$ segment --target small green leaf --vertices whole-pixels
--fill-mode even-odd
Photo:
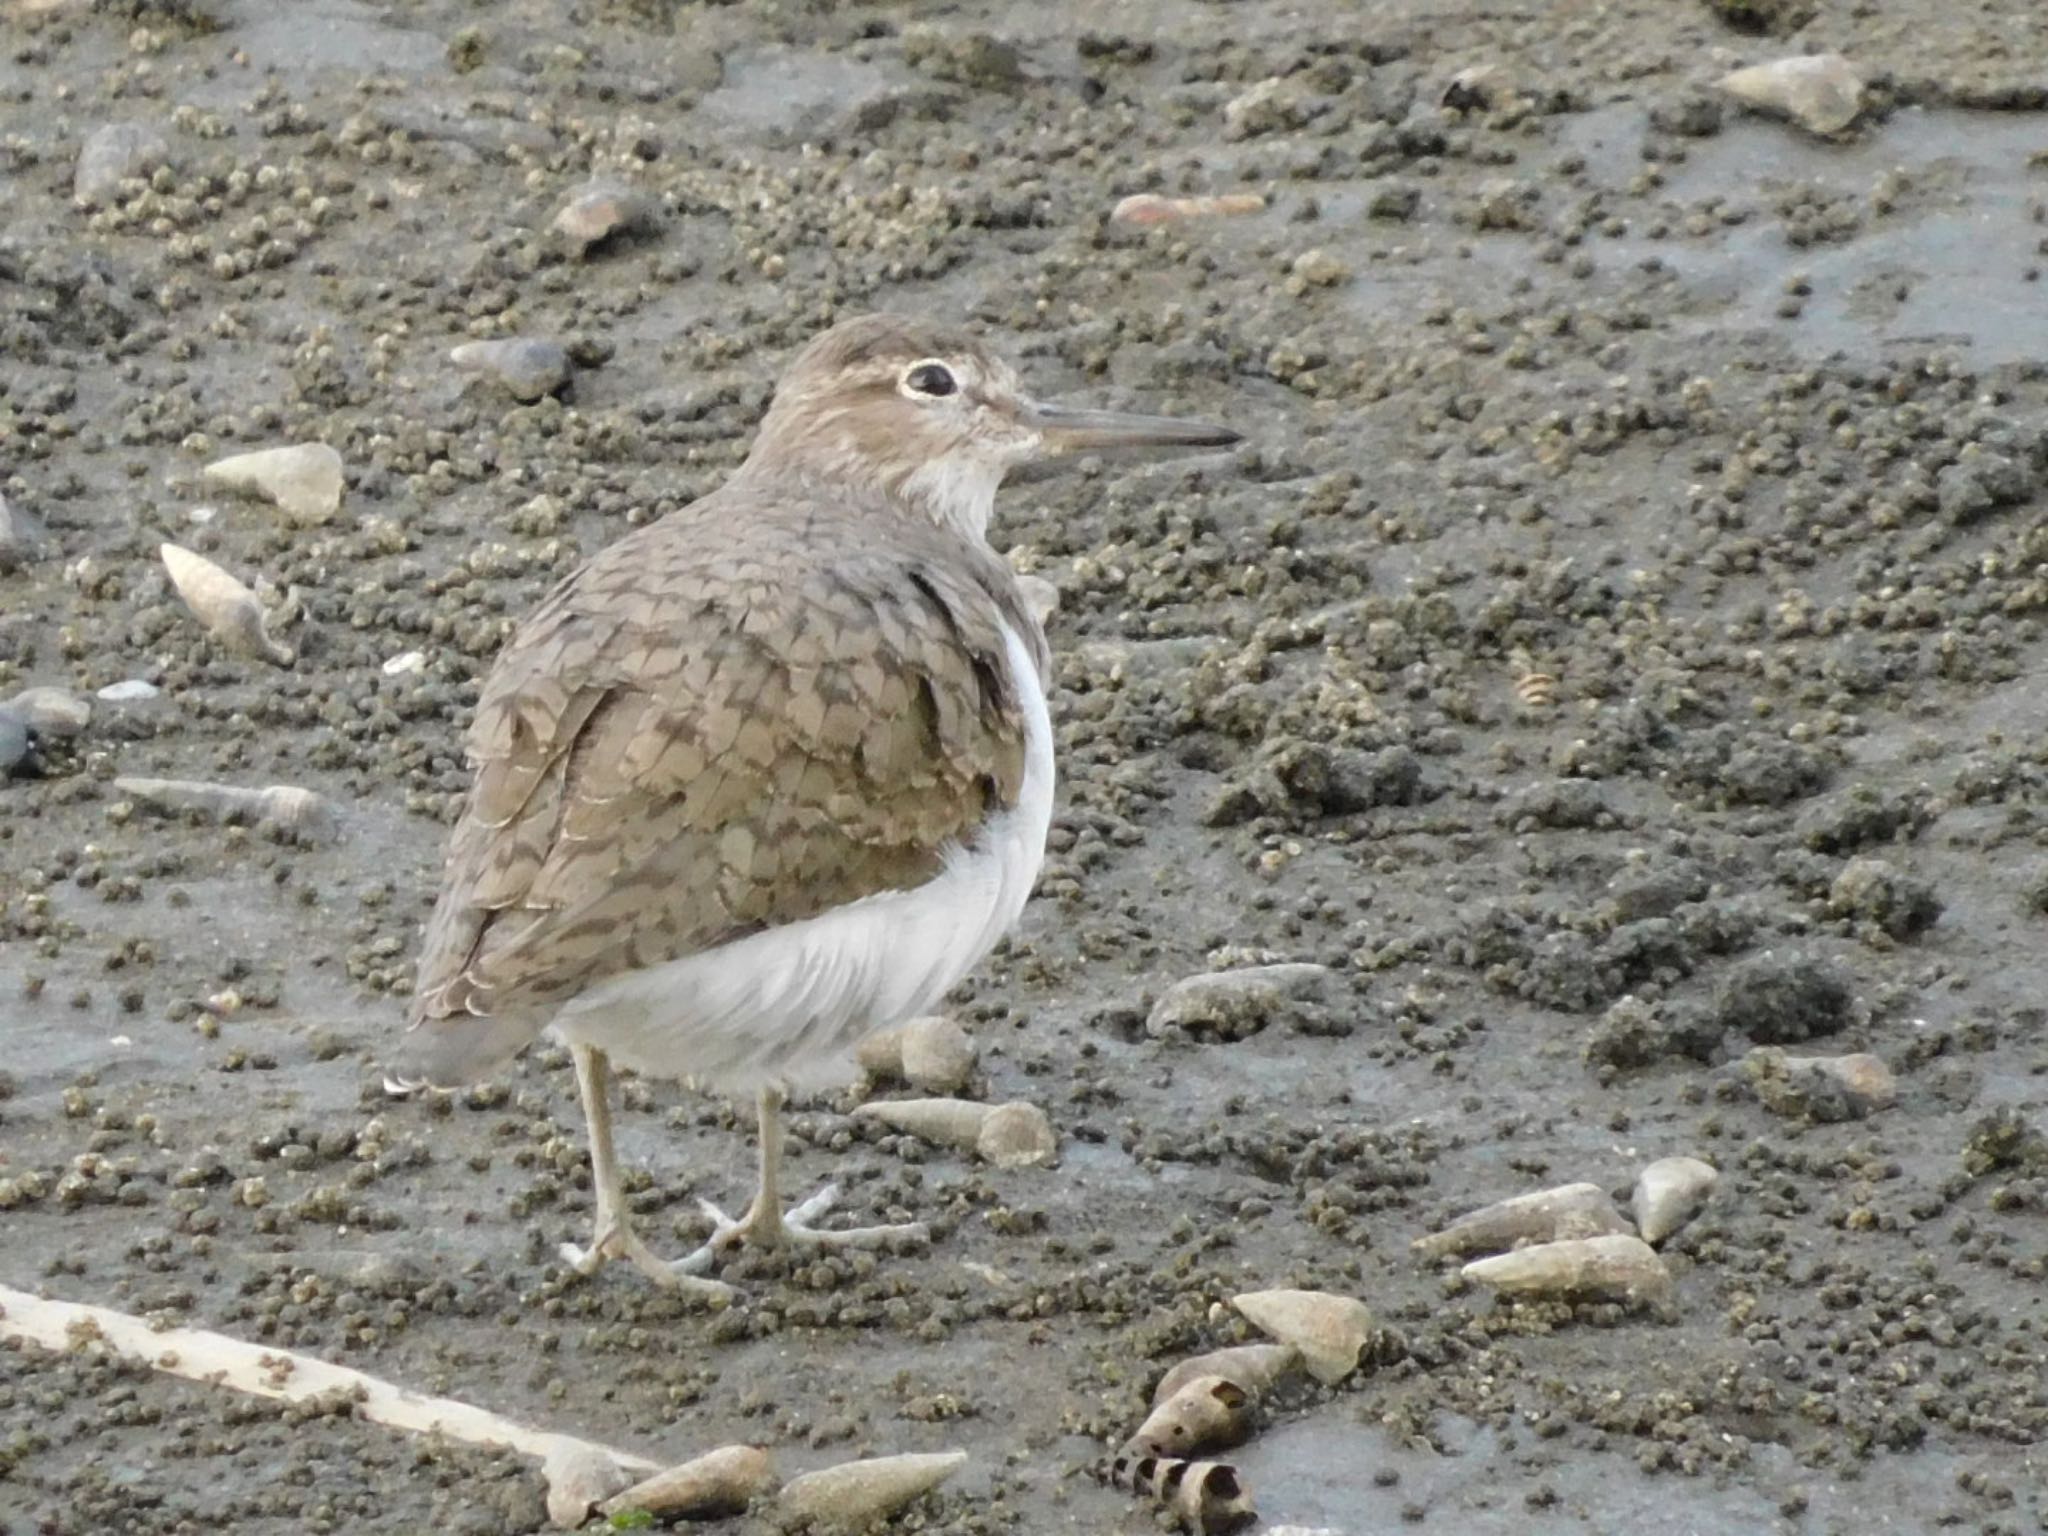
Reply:
[[[650,1511],[638,1508],[630,1508],[618,1511],[610,1516],[607,1523],[607,1529],[616,1531],[642,1530],[652,1528],[655,1524],[655,1517]]]

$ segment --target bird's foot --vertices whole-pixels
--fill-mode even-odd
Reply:
[[[734,1218],[712,1202],[700,1200],[700,1208],[713,1225],[713,1234],[702,1246],[675,1263],[686,1274],[701,1275],[720,1257],[743,1245],[759,1248],[876,1249],[930,1243],[930,1231],[922,1221],[840,1229],[819,1229],[808,1224],[831,1209],[839,1194],[836,1186],[828,1184],[786,1213],[774,1205],[765,1209],[758,1197],[744,1217]]]
[[[657,1256],[622,1217],[601,1221],[594,1241],[587,1249],[566,1241],[559,1248],[560,1255],[579,1275],[591,1276],[609,1260],[624,1259],[661,1287],[721,1305],[731,1302],[736,1293],[733,1288],[719,1281],[705,1278],[688,1266],[691,1260],[666,1261]]]

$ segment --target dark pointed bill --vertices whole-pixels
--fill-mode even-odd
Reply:
[[[1110,411],[1072,408],[1035,401],[1027,407],[1027,419],[1043,436],[1044,449],[1050,453],[1068,453],[1130,447],[1225,447],[1242,441],[1242,434],[1231,429],[1197,421]]]

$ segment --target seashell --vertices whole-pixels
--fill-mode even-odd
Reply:
[[[1247,1320],[1273,1338],[1298,1350],[1305,1367],[1317,1380],[1331,1385],[1355,1370],[1360,1353],[1373,1334],[1371,1311],[1360,1300],[1331,1293],[1291,1289],[1277,1289],[1236,1295],[1230,1302]]]
[[[393,677],[423,673],[427,664],[424,652],[414,650],[399,654],[386,660],[382,665],[381,669],[384,675]]]
[[[1146,1033],[1157,1038],[1176,1029],[1226,1040],[1242,1039],[1262,1029],[1291,1002],[1312,994],[1332,974],[1328,966],[1311,963],[1287,963],[1252,966],[1186,977],[1167,988],[1146,1018]]]
[[[30,729],[45,737],[71,737],[82,733],[89,725],[92,712],[90,703],[65,689],[42,686],[27,688],[12,699],[7,708],[25,722]]]
[[[558,1528],[573,1529],[583,1525],[592,1511],[633,1478],[634,1474],[600,1447],[584,1443],[562,1444],[544,1458],[543,1473],[547,1486],[546,1507],[549,1518]]]
[[[1525,648],[1517,647],[1510,652],[1508,660],[1516,675],[1513,685],[1518,698],[1526,710],[1533,712],[1549,711],[1556,705],[1557,681],[1555,675],[1537,669],[1531,654]]]
[[[1825,1123],[1861,1119],[1896,1102],[1898,1088],[1893,1073],[1881,1059],[1865,1053],[1826,1057],[1792,1056],[1774,1047],[1759,1047],[1743,1058],[1742,1071],[1762,1102],[1774,1112]]]
[[[786,1520],[808,1519],[828,1529],[858,1530],[901,1509],[939,1485],[968,1460],[966,1452],[955,1451],[938,1454],[906,1454],[851,1462],[798,1476],[780,1489],[775,1512]]]
[[[1253,1398],[1245,1389],[1217,1374],[1187,1378],[1172,1395],[1157,1404],[1125,1445],[1123,1454],[1185,1457],[1239,1445],[1250,1435]]]
[[[147,701],[158,697],[161,691],[157,686],[142,679],[125,679],[98,689],[94,697],[102,701],[112,703],[131,703]]]
[[[941,1144],[972,1151],[999,1167],[1019,1167],[1046,1161],[1057,1152],[1057,1136],[1043,1110],[1022,1100],[995,1106],[949,1098],[880,1101],[862,1105],[854,1113],[881,1120],[885,1125]]]
[[[517,400],[533,403],[559,391],[570,379],[570,364],[567,352],[557,343],[529,338],[506,338],[472,341],[452,348],[448,357],[456,366],[492,379]]]
[[[139,803],[165,812],[198,814],[220,821],[253,821],[303,835],[323,830],[330,817],[330,805],[315,792],[293,786],[275,785],[259,790],[200,782],[126,777],[113,780],[116,792]]]
[[[82,208],[92,208],[115,202],[124,182],[144,178],[169,159],[170,148],[162,133],[152,125],[132,122],[109,123],[93,131],[83,143],[74,169],[73,194],[75,203]]]
[[[1632,1196],[1632,1207],[1641,1238],[1653,1244],[1681,1229],[1705,1206],[1718,1182],[1718,1171],[1700,1159],[1682,1156],[1659,1159],[1646,1166],[1639,1175]]]
[[[1160,1503],[1191,1536],[1228,1536],[1257,1520],[1250,1492],[1235,1468],[1223,1463],[1146,1455],[1119,1456],[1112,1465],[1111,1481]]]
[[[298,525],[323,525],[338,513],[343,492],[343,461],[336,450],[322,443],[306,443],[266,449],[229,457],[205,466],[204,479],[225,489],[269,500]]]
[[[1674,1299],[1675,1289],[1670,1273],[1657,1253],[1638,1237],[1624,1233],[1538,1244],[1464,1265],[1462,1275],[1511,1296],[1578,1296],[1622,1301],[1638,1305],[1666,1306]]]
[[[617,182],[597,181],[578,190],[556,215],[552,226],[584,255],[621,233],[635,233],[652,226],[654,204],[644,195]]]
[[[1110,217],[1113,222],[1152,225],[1189,219],[1220,216],[1239,216],[1262,211],[1266,205],[1264,196],[1252,193],[1236,193],[1213,196],[1171,198],[1153,194],[1137,194],[1123,198],[1112,209]]]
[[[970,1037],[958,1023],[941,1015],[919,1017],[895,1028],[868,1037],[856,1050],[857,1063],[871,1078],[906,1081],[913,1086],[941,1094],[957,1092],[970,1082],[977,1064],[977,1053]]]
[[[1518,90],[1513,74],[1504,66],[1494,63],[1468,67],[1453,75],[1442,94],[1441,105],[1460,114],[1478,110],[1492,112],[1511,105],[1526,105],[1529,99]]]
[[[1153,1404],[1160,1404],[1191,1380],[1206,1376],[1219,1377],[1239,1387],[1255,1400],[1303,1366],[1300,1350],[1285,1344],[1252,1344],[1219,1349],[1180,1362],[1167,1371],[1153,1391]]]
[[[1838,52],[1779,59],[1733,71],[1716,82],[1719,90],[1751,108],[1789,120],[1817,135],[1833,135],[1850,127],[1862,110],[1865,81],[1860,71]]]
[[[772,1459],[765,1450],[745,1445],[730,1445],[710,1451],[690,1461],[658,1472],[605,1500],[600,1512],[610,1517],[629,1511],[643,1511],[662,1520],[719,1518],[744,1512],[751,1500],[766,1488],[772,1476]]]
[[[251,589],[223,569],[184,547],[166,542],[160,546],[160,556],[178,594],[209,634],[228,646],[280,666],[290,666],[296,658],[292,650],[272,640],[267,631],[263,607]]]
[[[1467,1214],[1436,1233],[1414,1240],[1410,1247],[1421,1256],[1433,1259],[1502,1252],[1519,1245],[1629,1232],[1629,1224],[1614,1207],[1608,1193],[1593,1183],[1576,1183],[1505,1199]]]
[[[1042,627],[1060,606],[1060,591],[1053,582],[1034,574],[1024,574],[1017,577],[1017,583],[1029,609]]]

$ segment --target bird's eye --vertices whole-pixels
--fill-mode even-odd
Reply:
[[[904,377],[904,388],[911,393],[935,398],[952,395],[958,387],[953,372],[938,362],[921,362],[909,369]]]

